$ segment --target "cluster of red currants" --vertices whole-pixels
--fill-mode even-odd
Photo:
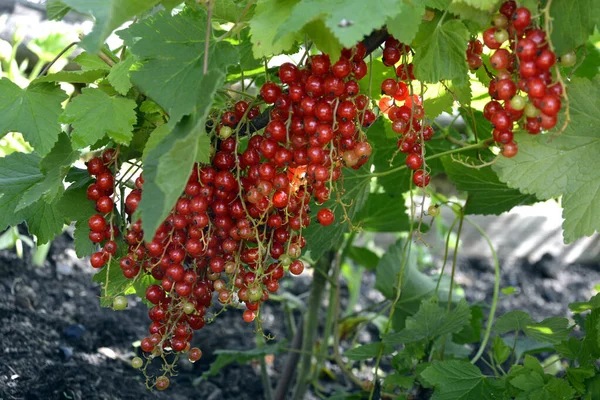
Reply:
[[[92,158],[87,164],[87,168],[89,175],[95,178],[95,182],[90,185],[87,190],[87,198],[95,202],[96,213],[88,219],[88,225],[90,230],[89,235],[90,241],[102,245],[101,250],[92,254],[90,260],[92,267],[97,268],[101,268],[108,262],[109,258],[115,255],[117,248],[115,237],[119,235],[119,230],[117,225],[112,223],[114,206],[113,196],[115,183],[113,171],[117,160],[115,149],[108,149],[103,152],[101,157]]]
[[[561,98],[564,90],[561,82],[554,82],[551,69],[556,63],[557,57],[549,47],[547,39],[547,33],[532,22],[530,10],[523,7],[518,8],[515,1],[509,0],[502,4],[498,14],[492,18],[493,26],[483,33],[484,44],[490,49],[495,50],[490,59],[491,66],[497,71],[495,78],[489,83],[489,95],[494,99],[485,105],[484,112],[485,118],[491,121],[494,128],[493,135],[494,140],[502,145],[502,154],[506,157],[512,157],[517,154],[518,148],[513,136],[513,125],[524,117],[523,126],[529,134],[536,134],[554,127],[557,123],[557,115],[561,108]]]
[[[96,202],[99,213],[90,219],[91,238],[96,244],[108,239],[101,251],[95,252],[90,263],[97,269],[112,261],[119,265],[125,277],[135,281],[149,275],[157,282],[147,287],[145,298],[151,303],[149,335],[141,340],[141,350],[156,356],[170,352],[188,352],[192,362],[201,357],[200,349],[190,347],[193,331],[204,327],[206,311],[213,303],[213,295],[224,305],[245,304],[243,320],[253,322],[270,293],[276,292],[287,269],[293,276],[303,273],[304,265],[299,259],[306,241],[301,232],[311,223],[310,204],[320,205],[328,200],[345,167],[358,168],[367,162],[372,150],[362,129],[376,120],[367,97],[359,94],[358,81],[366,75],[365,47],[361,44],[352,49],[345,49],[340,59],[333,64],[325,54],[311,56],[306,67],[300,68],[290,63],[281,64],[278,75],[280,83],[266,82],[260,89],[260,99],[270,106],[270,120],[263,132],[255,133],[244,143],[245,128],[261,112],[256,104],[240,101],[214,119],[216,151],[210,165],[195,165],[184,190],[170,214],[162,223],[149,242],[144,241],[142,222],[134,216],[143,195],[144,178],[139,174],[132,189],[125,198],[123,214],[126,226],[123,239],[128,247],[122,258],[116,255],[115,230],[107,230],[106,214],[113,216],[114,173],[110,170],[116,163],[115,151],[110,149],[88,163],[88,171],[97,178],[88,191],[88,197]],[[335,215],[329,208],[321,208],[315,217],[322,226],[332,225]],[[157,388],[169,386],[162,375],[154,382]]]
[[[421,99],[417,94],[411,94],[410,83],[414,78],[412,64],[408,62],[408,57],[411,53],[411,48],[401,43],[393,37],[389,37],[386,41],[383,53],[383,61],[384,65],[395,68],[397,79],[387,78],[381,84],[381,89],[383,96],[379,104],[382,112],[388,116],[392,122],[392,129],[400,136],[397,143],[399,151],[406,154],[406,163],[409,169],[413,170],[413,183],[420,188],[428,185],[430,180],[429,174],[424,167],[424,142],[430,140],[434,134],[433,127],[422,123],[425,114]]]

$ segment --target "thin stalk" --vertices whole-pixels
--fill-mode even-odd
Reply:
[[[458,250],[460,242],[460,236],[461,234],[465,216],[464,215],[464,210],[461,208],[459,216],[459,224],[457,230],[457,237],[456,241],[453,255],[453,259],[451,271],[451,278],[450,282],[449,289],[447,304],[447,312],[449,313],[451,310],[453,288],[455,277],[458,253]],[[444,336],[442,340],[441,348],[440,353],[440,359],[443,360],[444,356],[445,347],[446,341],[446,336]]]
[[[474,364],[480,358],[484,351],[490,336],[498,301],[500,285],[500,268],[497,254],[491,241],[483,229],[468,217],[464,217],[483,237],[486,241],[491,251],[494,260],[495,278],[492,302],[486,328],[485,334],[478,351],[471,361]],[[516,337],[515,339],[515,347],[516,345]],[[513,351],[514,353],[514,346]]]
[[[275,391],[274,400],[285,400],[287,396],[292,379],[298,365],[298,361],[301,354],[307,355],[300,348],[303,342],[303,321],[301,318],[294,334],[290,349],[288,349],[289,355],[280,377]],[[312,356],[312,351],[307,354]]]
[[[340,285],[339,284],[339,277],[342,264],[353,242],[356,235],[356,231],[352,231],[348,238],[342,254],[336,256],[332,277],[331,288],[329,292],[329,298],[327,314],[323,335],[323,339],[320,351],[317,356],[316,367],[312,379],[314,382],[318,377],[318,376],[328,352],[328,340],[332,333],[335,335],[337,333],[333,330],[335,322],[339,316],[339,310],[333,306],[339,296]]]
[[[329,271],[334,254],[334,251],[328,251],[315,265],[315,270],[320,270],[321,274],[315,272],[308,300],[308,309],[305,318],[303,330],[303,334],[302,349],[303,353],[299,362],[298,378],[292,400],[303,400],[307,392],[312,363],[312,354],[318,328],[318,319],[320,307],[327,280],[324,277]]]
[[[272,389],[266,365],[265,357],[260,357],[260,363],[261,379],[263,386],[264,400],[272,400],[273,398]],[[261,330],[259,328],[256,333],[256,344],[259,348],[264,346],[264,337]]]
[[[61,58],[69,49],[78,44],[78,42],[73,42],[68,45],[62,50],[58,54],[51,62],[47,64],[45,68],[37,75],[38,78],[46,74],[51,67]]]

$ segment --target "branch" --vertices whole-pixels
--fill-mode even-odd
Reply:
[[[240,124],[238,131],[240,135],[251,134],[266,127],[270,120],[270,113],[273,107],[268,107],[262,114],[250,121]],[[385,42],[389,35],[386,29],[380,29],[372,32],[370,35],[366,36],[362,42],[365,46],[367,51],[365,57],[369,55]],[[212,123],[207,123],[206,128],[207,132],[212,131]]]

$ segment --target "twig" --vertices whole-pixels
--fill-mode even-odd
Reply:
[[[48,71],[56,62],[63,55],[71,48],[79,43],[80,42],[73,42],[68,45],[60,52],[58,54],[49,64],[47,64],[37,77],[38,78],[45,75]]]

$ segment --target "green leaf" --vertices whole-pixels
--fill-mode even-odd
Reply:
[[[527,325],[533,323],[533,322],[529,314],[523,311],[515,310],[507,313],[497,319],[494,324],[494,331],[501,334],[511,331],[517,331],[524,330]]]
[[[310,262],[316,261],[328,250],[338,245],[344,233],[348,231],[349,225],[345,218],[343,208],[333,195],[332,198],[323,204],[323,207],[328,207],[333,211],[336,221],[325,229],[316,221],[316,214],[320,208],[312,207],[311,216],[311,223],[306,229],[303,234],[306,239],[307,244],[304,250],[303,257]],[[343,187],[337,190],[342,190],[341,195],[341,201],[345,204],[347,217],[353,221],[357,213],[365,204],[369,196],[370,182],[370,178],[368,174],[368,164],[358,170],[344,169],[343,174]]]
[[[41,159],[36,153],[26,154],[16,152],[0,159],[0,230],[4,230],[8,226],[13,226],[24,220],[25,216],[25,210],[17,213],[15,210],[21,198],[29,189],[42,180],[44,176],[40,170],[40,163]]]
[[[387,335],[383,337],[383,342],[387,344],[394,345],[409,343],[424,340],[431,340],[438,337],[460,331],[464,326],[468,324],[471,318],[471,311],[464,298],[450,312],[438,305],[437,301],[426,300],[422,302],[418,312],[413,316],[407,318],[405,329],[399,332]]]
[[[277,29],[283,21],[288,19],[294,7],[300,0],[259,0],[257,4],[254,16],[249,22],[251,35],[251,39],[253,46],[254,57],[258,59],[276,54],[283,53],[292,49],[296,42],[296,35],[292,32],[285,35],[279,35],[276,39]],[[277,20],[279,23],[272,23]]]
[[[391,197],[384,193],[372,193],[364,207],[357,214],[355,220],[357,225],[367,231],[382,232],[393,232],[408,231],[410,228],[410,222],[402,199]]]
[[[519,205],[530,204],[536,201],[535,196],[523,194],[518,190],[510,188],[504,183],[499,180],[496,174],[491,167],[477,168],[471,168],[455,161],[450,157],[444,157],[442,160],[445,170],[449,177],[455,184],[458,190],[468,193],[469,197],[465,210],[467,214],[498,215]]]
[[[500,336],[495,336],[492,347],[493,355],[496,363],[501,364],[507,360],[511,353],[511,349],[504,341]]]
[[[448,8],[448,12],[460,16],[462,21],[465,23],[471,33],[476,34],[487,28],[490,22],[491,17],[498,7],[496,7],[481,9],[466,3],[471,3],[474,1],[468,0],[455,0]],[[497,0],[493,0],[494,4],[499,2]]]
[[[39,155],[44,156],[51,150],[61,130],[58,118],[62,110],[61,103],[68,97],[57,85],[50,83],[33,83],[24,90],[6,78],[1,78],[0,83],[0,121],[0,136],[12,131],[21,132],[24,138],[33,146]]]
[[[112,257],[108,263],[98,272],[92,277],[92,281],[98,283],[102,286],[100,301],[100,305],[103,307],[109,307],[112,305],[112,301],[115,296],[120,295],[127,291],[133,285],[132,280],[125,277],[116,258]],[[107,283],[107,274],[108,276],[108,286]]]
[[[39,200],[24,210],[26,222],[30,233],[36,236],[38,245],[46,243],[53,239],[62,232],[64,225],[64,216],[58,212],[55,205],[46,203],[42,200]]]
[[[536,390],[543,387],[544,383],[543,376],[535,372],[530,372],[528,373],[519,375],[510,381],[511,385],[521,390],[528,392]]]
[[[425,117],[432,120],[440,115],[444,112],[448,113],[452,113],[452,107],[454,103],[454,96],[449,92],[444,89],[440,89],[441,93],[438,93],[438,97],[428,97],[424,100],[423,105],[425,112]]]
[[[465,59],[465,52],[467,48],[467,43],[469,39],[469,32],[465,25],[459,20],[453,20],[441,25],[435,21],[430,22],[430,24],[437,24],[431,35],[419,47],[415,49],[414,66],[414,72],[417,79],[427,82],[433,83],[443,80],[451,80],[453,79],[466,80],[468,76],[468,69]]]
[[[209,164],[211,160],[211,141],[209,136],[204,134],[200,134],[198,138],[197,149],[196,162],[198,163]]]
[[[263,358],[268,355],[277,354],[281,353],[286,343],[284,342],[280,342],[274,345],[268,345],[248,350],[216,350],[215,353],[217,357],[212,363],[209,370],[203,373],[199,379],[199,381],[207,379],[211,376],[215,376],[226,366],[235,362],[239,364],[244,364],[251,360]]]
[[[363,247],[351,246],[347,256],[352,260],[358,264],[370,270],[375,270],[380,259],[378,255],[372,251],[368,249]]]
[[[70,7],[69,7],[61,0],[48,0],[46,4],[46,12],[48,20],[60,20],[70,11]]]
[[[499,0],[459,0],[459,2],[466,4],[473,7],[478,8],[482,10],[489,10],[496,7],[499,2]]]
[[[245,2],[238,2],[238,4],[232,0],[219,0],[214,2],[213,1],[212,13],[212,17],[213,21],[227,22],[231,22],[235,23],[239,21],[245,21],[250,20],[251,12],[247,12],[245,16],[241,19],[243,13],[245,8]]]
[[[551,39],[557,55],[559,56],[568,52],[576,47],[585,43],[590,35],[594,33],[594,27],[598,21],[598,15],[600,15],[600,3],[595,0],[587,0],[569,1],[564,0],[551,2],[550,13],[552,20],[552,28]]]
[[[436,8],[440,10],[445,10],[450,4],[452,0],[423,0],[423,3],[428,7],[432,8]]]
[[[600,308],[600,293],[592,297],[589,301],[585,302],[578,302],[570,303],[568,306],[571,311],[575,313],[582,313],[586,311],[592,311],[596,309]]]
[[[159,126],[152,131],[144,148],[144,151],[141,159],[145,162],[150,152],[160,144],[164,139],[174,128],[173,123],[170,121],[167,123]]]
[[[598,160],[597,154],[600,150],[600,133],[597,128],[600,124],[600,76],[591,81],[583,78],[573,78],[569,86],[570,116],[571,120],[563,133],[551,141],[547,135],[522,135],[519,139],[519,153],[513,158],[509,159],[501,157],[493,168],[501,180],[507,183],[509,187],[518,188],[521,192],[534,194],[541,200],[562,196],[563,216],[563,233],[565,242],[569,243],[582,236],[588,236],[600,229],[600,219],[595,217],[600,211],[600,198],[596,195],[600,188],[600,175],[597,168]],[[558,127],[563,123],[559,121]]]
[[[72,149],[70,139],[66,133],[61,133],[58,141],[48,155],[41,160],[40,165],[41,172],[44,174],[44,178],[29,189],[23,196],[16,207],[17,212],[43,198],[48,203],[54,202],[58,196],[62,194],[64,189],[63,181],[69,171],[71,166],[79,157],[79,152]]]
[[[377,357],[380,351],[382,351],[382,355],[387,355],[393,353],[394,348],[381,342],[372,342],[367,344],[361,345],[357,347],[344,352],[344,356],[345,356],[350,360],[356,361],[360,361]]]
[[[398,275],[400,271],[402,263],[406,261],[407,265],[411,260],[404,261],[405,250],[406,243],[400,240],[388,247],[388,248],[384,255],[380,259],[376,269],[376,283],[375,288],[381,292],[386,298],[393,298],[397,290]]]
[[[523,331],[529,337],[540,342],[558,344],[567,338],[572,329],[568,327],[568,322],[567,318],[555,317],[548,318],[538,323],[534,322],[526,312],[522,311],[512,311],[496,319],[494,326],[494,331],[501,334],[511,331]]]
[[[366,2],[362,0],[302,0],[295,5],[288,18],[281,23],[275,39],[281,38],[302,30],[305,25],[314,20],[321,19],[345,47],[352,47],[375,29],[381,28],[388,17],[393,17],[399,13],[398,0],[381,0],[374,2]]]
[[[87,185],[83,185],[79,187],[72,185],[65,192],[56,206],[57,210],[65,217],[72,221],[77,221],[75,225],[74,240],[75,248],[77,256],[81,258],[91,255],[95,250],[95,244],[89,240],[89,236],[90,230],[88,224],[88,220],[92,215],[96,213],[93,202],[87,198]]]
[[[79,64],[83,71],[100,70],[110,71],[111,68],[97,55],[86,52],[83,52],[74,58],[72,62]]]
[[[68,71],[62,71],[52,74],[46,75],[42,77],[38,78],[34,81],[35,83],[42,82],[58,82],[81,83],[91,83],[96,81],[102,78],[106,75],[106,70],[102,69],[89,69],[91,70]]]
[[[330,56],[331,62],[336,62],[341,54],[341,51],[344,47],[330,29],[325,24],[322,20],[315,20],[305,25],[304,30],[317,48]]]
[[[105,133],[118,144],[128,144],[133,136],[133,127],[136,121],[136,115],[135,111],[136,105],[135,101],[117,96],[110,96],[100,89],[84,88],[81,95],[74,98],[66,108],[61,118],[62,122],[72,124],[73,128],[72,137],[75,148],[83,148],[93,144],[104,137]]]
[[[81,42],[81,46],[93,53],[99,50],[108,36],[117,28],[137,15],[140,15],[149,10],[159,3],[159,0],[104,0],[100,1],[96,0],[61,0],[68,6],[82,13],[91,14],[95,19],[94,27],[91,33],[85,36]]]
[[[592,366],[588,366],[586,367],[581,367],[577,368],[569,367],[566,370],[566,375],[569,382],[577,392],[581,394],[585,393],[586,389],[585,381],[590,378],[595,376],[597,373],[596,369]]]
[[[367,131],[367,136],[373,148],[372,156],[375,173],[385,172],[391,169],[405,165],[405,158],[401,153],[395,156],[392,163],[389,163],[397,149],[397,139],[389,138],[386,134],[386,130],[392,132],[390,123],[383,118],[379,118]],[[383,176],[377,177],[377,181],[384,189],[387,194],[391,196],[399,196],[410,189],[410,174],[409,169],[405,168],[394,173]],[[397,137],[394,132],[393,136]]]
[[[134,57],[127,57],[126,59],[120,62],[113,66],[107,78],[110,83],[117,92],[124,96],[128,93],[129,89],[133,86],[131,82],[129,73],[130,69],[134,62]]]
[[[529,337],[540,342],[557,344],[567,339],[572,329],[568,327],[569,323],[568,319],[560,317],[550,317],[538,323],[528,324],[524,330],[525,334]]]
[[[486,378],[477,367],[467,361],[457,360],[452,360],[448,361],[435,361],[420,374],[424,379],[435,387],[435,391],[432,400],[470,400],[493,399],[500,399],[504,398],[504,390],[503,385],[491,378]]]
[[[205,53],[206,17],[203,11],[188,9],[174,16],[162,11],[133,25],[119,33],[132,52],[142,62],[135,64],[130,73],[132,83],[160,105],[171,117],[176,122],[193,111],[198,99],[198,94],[201,93],[205,84],[203,69]],[[228,67],[239,63],[236,48],[226,41],[215,42],[211,41],[208,47],[208,71],[217,70],[225,72]]]
[[[386,25],[389,33],[402,43],[410,44],[414,38],[422,21],[422,18],[425,12],[425,6],[419,1],[401,1],[397,6],[398,14],[393,17],[387,18]]]
[[[213,103],[215,93],[222,84],[225,78],[224,71],[214,70],[201,77],[200,89],[197,93],[198,99],[193,103],[197,104],[197,108],[191,116],[183,118],[168,135],[164,136],[152,150],[148,152],[144,161],[144,193],[139,208],[147,241],[151,240],[159,226],[166,217],[183,191],[188,180],[198,153],[199,135],[206,135],[205,126],[206,117]]]

